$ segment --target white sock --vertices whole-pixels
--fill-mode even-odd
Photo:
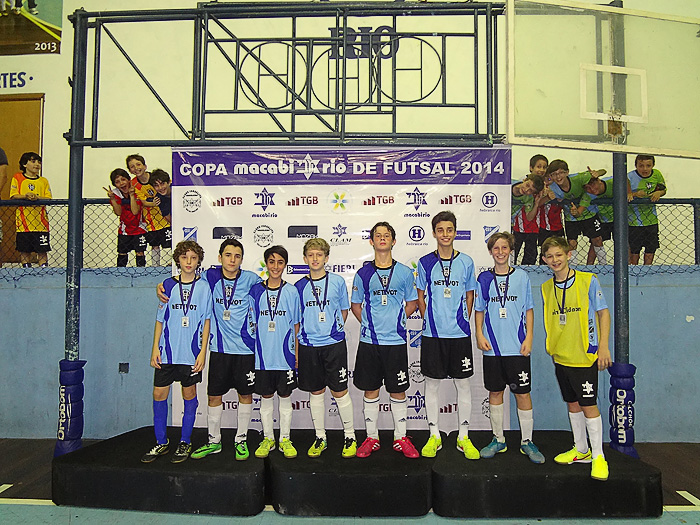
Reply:
[[[578,452],[585,453],[589,450],[586,435],[586,424],[583,412],[579,412],[575,413],[569,412],[569,417],[571,424],[575,446]]]
[[[440,438],[439,423],[439,395],[440,379],[425,377],[425,404],[426,412],[430,434]]]
[[[598,261],[601,265],[606,265],[607,263],[607,256],[606,251],[604,247],[598,247],[594,246],[593,248],[596,255],[596,257]]]
[[[407,398],[401,399],[401,400],[390,397],[392,414],[394,422],[394,440],[400,439],[406,436],[407,403]]]
[[[490,421],[493,434],[500,443],[505,443],[504,428],[504,404],[495,405],[491,403],[489,407],[490,415]],[[462,435],[460,431],[460,437]]]
[[[570,263],[573,265],[577,264],[577,255],[578,251],[575,249],[574,249],[570,251],[571,254]]]
[[[460,438],[468,435],[469,425],[469,421],[471,417],[472,408],[472,404],[470,384],[470,378],[464,378],[462,379],[453,379],[455,385],[457,390],[458,412],[459,422],[459,433],[458,435]]]
[[[269,398],[261,397],[260,415],[262,423],[264,437],[274,439],[273,413],[274,405],[273,397]]]
[[[363,402],[364,413],[367,436],[375,439],[379,439],[377,426],[377,422],[379,413],[379,397],[371,399],[364,397]]]
[[[253,403],[243,404],[239,399],[237,414],[237,428],[236,441],[246,441],[248,429],[252,414],[253,407]]]
[[[585,418],[585,423],[591,445],[591,449],[592,457],[596,457],[603,454],[603,431],[602,418],[600,415],[594,418]]]
[[[354,414],[352,401],[349,392],[344,395],[335,399],[338,409],[339,416],[342,422],[345,437],[355,439],[354,424]]]
[[[520,425],[521,433],[521,442],[523,443],[526,441],[532,441],[533,430],[534,424],[533,413],[533,409],[525,410],[518,409],[517,412]]]
[[[221,443],[221,419],[223,411],[223,404],[215,407],[208,406],[207,408],[208,438],[209,443]]]
[[[152,254],[152,266],[160,266],[160,249],[152,249],[151,256]]]
[[[325,422],[325,393],[319,394],[315,394],[311,393],[309,397],[309,402],[312,421],[316,432],[316,437],[326,439]]]
[[[280,428],[280,440],[284,438],[290,438],[291,423],[293,410],[290,396],[286,397],[280,397],[279,400]]]

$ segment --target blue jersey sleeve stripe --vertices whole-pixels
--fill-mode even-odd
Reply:
[[[489,310],[487,308],[485,316],[485,324],[491,345],[493,351],[496,356],[501,356],[500,348],[491,323],[491,319]]]

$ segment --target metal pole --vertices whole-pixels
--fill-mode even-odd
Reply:
[[[629,271],[627,209],[627,168],[626,153],[613,153],[613,166],[614,234],[614,300],[615,304],[614,317],[615,326],[614,349],[614,361],[620,363],[629,364]],[[612,33],[611,50],[613,65],[624,66],[625,62],[624,31],[624,23],[622,15],[611,15],[610,24],[610,29]],[[614,75],[613,80],[613,107],[625,114],[626,110],[626,92],[625,79],[620,75]],[[622,0],[618,0],[610,4],[616,7],[622,7]]]
[[[694,217],[694,242],[695,264],[700,266],[700,201],[696,201],[693,203]]]
[[[77,10],[71,17],[74,27],[74,52],[72,82],[71,127],[66,136],[70,146],[67,249],[66,289],[65,348],[65,358],[71,362],[79,359],[80,277],[83,261],[83,209],[82,202],[84,145],[76,144],[76,140],[84,138],[86,72],[87,68],[88,19],[84,10]]]

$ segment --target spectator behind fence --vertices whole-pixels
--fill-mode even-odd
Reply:
[[[537,217],[539,230],[538,235],[538,246],[542,246],[543,242],[548,238],[552,236],[565,237],[564,224],[562,218],[562,206],[558,203],[554,194],[549,187],[552,183],[551,175],[546,173],[543,177],[545,185],[545,189],[541,192],[542,198]],[[540,256],[538,260],[538,264],[545,265],[542,254],[540,249]]]
[[[109,198],[113,211],[119,218],[117,252],[118,250],[117,267],[127,267],[129,252],[133,250],[136,255],[136,266],[142,267],[146,265],[145,253],[146,245],[146,226],[141,213],[141,207],[135,195],[135,189],[130,183],[130,176],[124,169],[118,168],[111,172],[110,177],[111,182],[115,187],[113,191],[111,187],[104,188]]]
[[[161,169],[154,169],[150,177],[150,183],[158,194],[154,201],[156,204],[162,215],[169,225],[171,224],[171,180],[168,173]],[[172,234],[171,234],[170,225],[166,234],[166,238],[171,241]]]
[[[589,208],[597,214],[601,222],[601,237],[603,241],[611,240],[613,235],[613,208],[612,204],[597,204],[593,202],[598,198],[612,199],[613,195],[613,185],[612,176],[604,179],[592,177],[588,183],[584,185],[584,189],[590,197],[591,201]],[[591,243],[588,254],[588,259],[591,260],[595,258],[594,246]],[[606,261],[607,256],[604,245],[603,250]]]
[[[37,253],[39,265],[43,267],[48,266],[48,253],[50,249],[49,224],[45,205],[21,205],[16,209],[16,248],[20,255],[20,261],[23,267],[31,267],[31,253]],[[26,152],[21,157],[19,162],[20,172],[16,173],[12,179],[10,190],[10,199],[20,199],[34,201],[41,199],[51,199],[52,195],[48,180],[40,174],[42,163],[41,155],[33,152]]]
[[[543,176],[547,168],[547,158],[541,155],[535,155],[530,160],[530,171],[524,182],[514,182],[511,189],[512,201],[512,223],[515,240],[515,248],[513,254],[513,261],[516,265],[520,249],[524,245],[524,251],[521,264],[526,265],[535,264],[537,257],[537,243],[539,228],[537,221],[538,208],[545,201],[542,193],[544,186]]]
[[[557,199],[571,201],[570,205],[564,207],[566,237],[571,249],[571,263],[576,264],[578,237],[582,234],[589,238],[590,242],[594,247],[594,253],[601,265],[607,263],[602,245],[600,221],[596,213],[588,209],[590,198],[582,187],[589,182],[592,176],[598,177],[606,174],[605,170],[590,170],[569,176],[568,164],[562,160],[558,159],[551,162],[546,172],[552,179],[551,190]],[[587,258],[587,265],[595,263],[595,258]]]
[[[7,179],[7,174],[8,162],[7,157],[3,149],[0,147],[0,194],[3,189]],[[0,246],[3,239],[3,226],[1,218],[0,220]],[[2,252],[0,249],[0,267],[2,267]],[[4,4],[4,0],[0,0]]]
[[[649,265],[653,263],[654,255],[659,246],[659,233],[657,212],[654,204],[630,204],[628,208],[629,241],[630,255],[629,263],[633,265],[638,264],[642,248],[644,248],[644,264]],[[628,180],[628,201],[639,199],[649,199],[654,203],[666,194],[666,187],[664,178],[660,171],[654,168],[656,159],[651,155],[638,155],[635,160],[635,169],[627,174]]]
[[[131,182],[135,189],[137,197],[141,204],[143,217],[147,227],[146,239],[151,248],[151,260],[153,266],[160,266],[160,247],[171,248],[171,242],[169,224],[162,215],[155,202],[157,194],[150,182],[150,177],[144,157],[137,154],[126,157],[126,164],[129,171],[134,177]]]

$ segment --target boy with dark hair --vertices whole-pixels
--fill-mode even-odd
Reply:
[[[33,206],[24,205],[16,208],[16,248],[20,255],[20,261],[23,267],[31,267],[31,253],[37,253],[39,266],[44,267],[48,266],[48,253],[51,249],[50,242],[49,224],[45,205]],[[52,195],[48,180],[40,174],[43,160],[39,154],[32,152],[26,152],[21,157],[19,163],[20,171],[12,177],[9,195],[10,199],[20,199],[34,201],[41,199],[51,199]]]
[[[644,264],[649,265],[653,263],[654,255],[659,246],[658,218],[655,204],[629,204],[628,209],[629,241],[630,251],[630,264],[634,265],[638,264],[642,248],[644,248]],[[651,203],[655,203],[666,194],[666,186],[664,178],[660,171],[654,168],[656,159],[651,155],[638,155],[635,160],[635,170],[628,172],[628,201],[635,199],[650,199]]]
[[[538,260],[538,264],[545,265],[542,255],[541,246],[546,239],[552,236],[565,237],[564,224],[562,218],[562,213],[563,207],[556,202],[556,197],[550,187],[553,181],[550,174],[545,170],[543,177],[545,185],[545,189],[541,192],[543,198],[537,215],[538,227],[538,245],[540,248],[540,255]]]
[[[526,272],[519,268],[512,268],[509,264],[510,255],[514,245],[514,236],[507,232],[492,234],[487,243],[487,247],[494,261],[494,267],[479,274],[475,308],[475,319],[477,347],[484,352],[483,363],[484,386],[489,392],[490,419],[493,436],[492,442],[480,451],[481,458],[490,458],[507,450],[504,431],[504,392],[507,384],[515,396],[521,432],[520,451],[536,464],[544,463],[545,459],[532,440],[534,424],[531,396],[531,374],[530,355],[532,348],[534,314],[530,280]]]
[[[162,215],[169,224],[171,224],[171,211],[172,207],[171,200],[171,180],[168,173],[161,169],[154,169],[150,177],[150,182],[158,195],[154,200]],[[166,237],[171,237],[171,233],[168,235],[166,231]]]
[[[255,335],[255,392],[261,396],[260,416],[262,421],[264,437],[255,453],[256,458],[265,458],[276,447],[273,425],[273,397],[276,392],[279,400],[280,430],[279,448],[286,458],[293,458],[297,456],[297,452],[290,438],[292,408],[290,396],[297,384],[295,369],[297,365],[297,344],[296,335],[299,329],[300,315],[300,307],[299,296],[295,287],[287,285],[282,277],[288,261],[288,251],[282,246],[276,245],[265,250],[264,256],[268,277],[265,281],[255,284],[249,292],[250,322],[253,326]]]
[[[168,452],[169,443],[166,435],[168,406],[167,401],[171,384],[176,381],[181,382],[184,409],[180,442],[171,461],[176,464],[185,461],[192,450],[191,439],[198,404],[196,386],[201,380],[201,372],[205,365],[207,348],[209,344],[210,322],[212,307],[212,297],[209,287],[200,282],[197,271],[204,256],[204,250],[194,241],[181,241],[174,249],[173,258],[180,272],[179,276],[166,279],[163,284],[165,293],[169,295],[174,291],[181,301],[176,299],[166,304],[159,302],[150,365],[155,368],[153,397],[154,425],[156,444],[142,457],[141,462],[149,463]]]
[[[134,177],[131,182],[142,207],[142,214],[147,227],[147,240],[152,249],[151,254],[152,266],[160,266],[160,247],[170,248],[172,244],[171,233],[168,222],[161,213],[155,202],[157,194],[150,182],[150,174],[147,170],[146,162],[143,156],[136,154],[127,156],[126,161],[128,170]]]
[[[474,374],[470,324],[469,318],[471,314],[476,286],[474,264],[471,257],[455,250],[453,245],[456,235],[456,217],[451,211],[442,211],[434,216],[431,225],[438,248],[419,259],[416,285],[418,307],[424,319],[421,343],[421,370],[425,378],[425,403],[430,436],[420,453],[425,457],[434,457],[443,446],[439,427],[439,390],[441,381],[451,377],[457,391],[459,427],[457,447],[469,459],[479,459],[479,454],[468,436],[469,423],[472,409],[470,377]]]
[[[515,239],[514,262],[516,265],[521,246],[525,246],[521,264],[526,265],[535,264],[537,257],[537,236],[539,229],[537,217],[539,207],[545,200],[543,195],[544,183],[543,177],[547,167],[547,159],[542,155],[535,155],[530,160],[529,173],[525,181],[513,181],[511,189],[512,201],[512,222]]]
[[[564,400],[567,404],[574,440],[574,448],[553,458],[558,464],[592,463],[591,477],[598,480],[607,480],[609,469],[603,453],[603,424],[596,400],[598,392],[598,372],[607,369],[612,363],[608,342],[610,330],[610,315],[597,277],[591,273],[576,271],[570,268],[571,249],[566,240],[560,237],[553,237],[546,240],[542,247],[546,264],[554,273],[553,278],[542,284],[546,350],[554,359],[556,377]],[[586,433],[591,441],[589,448]]]
[[[344,328],[348,313],[349,305],[347,286],[342,276],[325,271],[325,265],[328,261],[330,246],[323,238],[313,238],[306,241],[303,250],[303,260],[309,267],[309,274],[298,280],[295,284],[299,294],[301,309],[298,356],[298,373],[299,389],[310,393],[309,404],[316,435],[316,439],[308,451],[309,457],[318,457],[327,447],[325,424],[325,391],[328,386],[335,400],[344,429],[345,439],[341,457],[347,458],[355,456],[357,448],[354,428],[353,406],[348,390],[348,378],[347,349]]]
[[[102,189],[106,191],[115,215],[119,216],[118,237],[117,254],[117,267],[126,267],[128,262],[128,253],[133,250],[136,255],[136,266],[143,268],[146,264],[144,251],[146,247],[146,226],[142,219],[140,206],[136,200],[133,186],[131,186],[129,174],[121,168],[117,168],[110,173],[110,180],[115,189],[110,186]]]
[[[367,457],[374,451],[379,450],[380,446],[377,424],[379,412],[379,392],[383,383],[390,396],[392,414],[394,422],[394,437],[393,448],[408,458],[418,458],[419,454],[406,433],[407,403],[405,392],[410,386],[406,340],[406,320],[417,308],[417,296],[412,269],[392,259],[392,248],[396,242],[395,229],[387,222],[381,221],[371,228],[369,241],[374,250],[374,260],[360,268],[354,277],[351,304],[351,310],[361,325],[360,336],[356,359],[354,385],[364,392],[364,410],[367,438],[357,450],[357,457]]]
[[[566,237],[571,248],[572,259],[575,263],[577,253],[578,237],[582,234],[588,237],[594,248],[595,257],[587,259],[587,264],[592,265],[597,257],[600,264],[607,264],[606,255],[602,245],[601,230],[601,222],[595,212],[589,209],[590,203],[590,198],[582,187],[593,177],[598,177],[606,174],[605,170],[590,170],[569,176],[569,168],[565,161],[558,159],[551,162],[546,173],[553,181],[550,187],[556,198],[561,200],[565,199],[571,202],[569,207],[564,207]]]
[[[597,214],[601,222],[601,239],[604,241],[611,240],[613,236],[614,219],[613,204],[598,204],[594,201],[599,198],[613,199],[613,185],[612,176],[604,179],[592,177],[588,183],[584,185],[584,189],[590,197],[591,201],[591,206]],[[595,257],[593,244],[589,249],[588,259]],[[605,246],[603,250],[605,253]]]

